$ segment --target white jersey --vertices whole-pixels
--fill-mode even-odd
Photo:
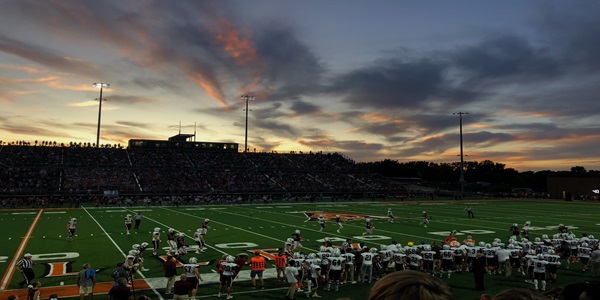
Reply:
[[[234,263],[224,262],[221,263],[223,273],[221,273],[225,276],[233,276],[235,270],[238,265]]]
[[[548,261],[549,264],[554,265],[561,265],[560,258],[560,256],[556,255],[545,255],[545,260]]]
[[[528,267],[534,266],[534,261],[536,258],[536,256],[534,255],[526,255],[525,257],[527,264]]]
[[[416,255],[411,255],[408,257],[410,266],[417,267],[420,265],[420,261],[424,258],[420,256],[415,254]]]
[[[416,254],[417,250],[417,248],[413,246],[414,247],[406,247],[405,249],[405,253],[407,256],[414,255]]]
[[[548,263],[547,261],[538,259],[532,259],[534,268],[534,273],[545,273],[546,271],[546,266]]]
[[[395,253],[393,257],[394,261],[397,263],[402,263],[404,258],[405,256],[406,258],[406,255],[401,253]]]
[[[344,264],[345,263],[347,265],[353,265],[354,263],[354,261],[355,255],[351,253],[345,253],[341,255],[345,260]]]
[[[441,256],[443,260],[452,260],[453,258],[453,251],[451,250],[440,250],[440,256]]]
[[[373,263],[373,259],[376,255],[375,253],[367,252],[361,254],[363,258],[363,265],[372,265]]]
[[[589,258],[592,251],[592,249],[587,247],[579,247],[578,250],[578,254],[580,258]]]
[[[436,255],[435,251],[423,251],[422,250],[421,255],[425,261],[434,261],[435,253]]]
[[[153,240],[158,240],[156,241],[160,240],[160,232],[155,232],[157,231],[153,232]]]
[[[341,270],[345,260],[343,257],[331,257],[329,258],[330,264],[330,270]]]
[[[294,267],[295,267],[300,270],[302,266],[302,265],[305,261],[305,259],[303,258],[296,258],[292,259],[294,260]]]
[[[181,267],[183,267],[183,270],[188,278],[196,277],[195,270],[199,266],[196,264],[185,264]]]
[[[379,252],[382,257],[382,261],[385,262],[386,262],[390,261],[392,257],[394,252],[391,250],[382,250]]]
[[[125,217],[124,221],[125,219],[125,224],[131,224],[132,222],[132,218],[130,217]]]
[[[288,266],[285,270],[285,273],[288,283],[296,283],[297,281],[296,275],[297,277],[299,273],[297,269],[298,268],[296,268],[292,266]]]
[[[197,241],[201,241],[201,232],[198,231],[194,233],[194,240]]]
[[[318,277],[317,273],[320,272],[321,268],[319,265],[313,264],[310,267],[311,272],[310,273],[311,278],[318,278]]]
[[[474,246],[472,247],[468,246],[470,247],[466,247],[467,255],[469,257],[476,257],[476,253],[479,251],[480,247]]]
[[[521,250],[519,249],[511,249],[510,248],[509,253],[510,258],[516,259],[514,258],[520,258],[522,254]]]
[[[76,229],[77,223],[77,221],[69,221],[68,223],[69,229]]]
[[[319,252],[316,254],[319,259],[321,259],[321,264],[324,265],[330,264],[328,259],[331,255],[331,253],[329,252]]]

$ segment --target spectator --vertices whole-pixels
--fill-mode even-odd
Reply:
[[[118,285],[111,288],[108,294],[109,296],[109,300],[133,300],[133,297],[130,289],[127,285],[127,279],[125,278],[120,278],[118,281]]]
[[[472,265],[474,276],[475,286],[475,290],[479,291],[483,291],[485,290],[484,281],[484,275],[486,272],[486,260],[482,253],[477,253],[474,260],[473,259]]]
[[[368,296],[368,300],[412,300],[416,299],[423,300],[455,300],[457,299],[453,291],[444,281],[423,272],[407,270],[408,271],[395,272],[388,274],[374,284]]]
[[[177,272],[177,266],[175,258],[170,252],[167,256],[167,259],[164,264],[165,276],[167,279],[165,294],[171,294],[173,293],[173,289],[176,278]]]
[[[8,296],[7,300],[19,300],[19,297],[16,295],[12,295]]]
[[[84,299],[85,295],[89,295],[89,299],[92,300],[93,298],[93,290],[96,283],[96,270],[91,268],[90,263],[85,263],[83,266],[83,270],[79,271],[76,278],[80,296],[80,300]]]
[[[540,293],[535,290],[524,288],[512,288],[506,289],[501,291],[490,299],[494,300],[544,300],[549,298]]]

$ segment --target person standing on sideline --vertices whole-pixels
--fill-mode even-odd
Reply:
[[[266,267],[266,259],[260,255],[260,252],[256,251],[255,256],[250,259],[251,274],[251,278],[252,288],[255,289],[257,288],[256,281],[255,277],[258,276],[260,283],[260,289],[264,289],[264,284],[263,273]]]
[[[79,289],[80,300],[83,300],[85,297],[85,295],[89,295],[89,299],[92,300],[93,298],[93,290],[96,283],[96,270],[91,268],[90,263],[85,263],[83,266],[83,270],[79,271],[76,278],[77,282],[77,286]]]
[[[173,300],[189,300],[189,293],[194,289],[194,285],[190,282],[187,281],[187,277],[186,273],[184,273],[180,275],[180,280],[176,281],[174,284],[173,295],[174,293]]]
[[[475,258],[472,263],[473,273],[474,274],[475,290],[479,291],[483,291],[485,290],[484,281],[484,275],[486,272],[486,259],[483,255],[483,253],[478,252],[475,257]]]
[[[169,253],[167,256],[167,259],[164,264],[165,276],[167,280],[165,295],[167,295],[174,293],[172,292],[176,277],[177,273],[177,266],[176,261],[173,254]]]
[[[127,278],[127,272],[124,268],[124,264],[123,262],[119,262],[116,266],[118,266],[112,271],[111,276],[113,279],[113,286],[117,286],[118,284],[118,280],[121,278]]]
[[[19,287],[21,288],[25,285],[29,285],[35,276],[32,268],[34,263],[31,259],[32,258],[32,254],[28,253],[26,253],[23,258],[24,259],[19,260],[16,265],[19,269],[19,271],[22,275],[24,279],[24,280],[19,283]]]
[[[296,284],[298,283],[299,279],[299,273],[296,267],[294,267],[295,263],[296,262],[292,259],[288,261],[288,267],[286,267],[285,272],[285,276],[286,274],[287,281],[290,285],[290,288],[288,290],[286,294],[286,298],[284,299],[289,300],[294,299],[294,295],[296,291]]]
[[[143,217],[142,213],[138,211],[134,216],[134,221],[135,223],[134,228],[135,230],[139,229],[139,224],[140,226]]]
[[[591,266],[592,274],[594,278],[600,275],[600,250],[598,246],[599,245],[595,245],[591,254]]]
[[[111,288],[108,294],[109,296],[109,300],[134,300],[130,289],[127,285],[127,279],[125,278],[120,278],[118,281],[118,285]]]
[[[475,218],[474,215],[474,214],[471,207],[469,206],[467,206],[464,210],[467,212],[468,216],[468,218]]]
[[[41,295],[40,297],[41,292],[40,287],[41,289],[41,283],[38,281],[34,281],[29,285],[27,286],[28,290],[27,300],[41,300]]]

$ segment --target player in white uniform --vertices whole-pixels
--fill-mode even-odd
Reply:
[[[359,282],[364,282],[365,280],[365,276],[369,275],[368,276],[368,283],[372,283],[372,278],[373,264],[374,258],[377,254],[377,249],[373,247],[370,251],[362,253],[362,262],[359,280]]]
[[[323,215],[319,216],[317,220],[320,227],[319,231],[322,232],[325,228],[325,221],[326,221],[324,217],[322,216]]]
[[[130,235],[130,231],[132,224],[132,216],[131,214],[127,214],[124,219],[124,222],[126,230],[126,234],[129,235]]]
[[[365,228],[366,232],[365,232],[361,235],[367,235],[365,234],[372,235],[374,227],[373,227],[371,223],[371,219],[370,218],[366,218],[365,221]]]
[[[439,253],[441,257],[440,276],[443,276],[444,273],[446,273],[448,278],[450,278],[452,271],[452,267],[454,263],[454,259],[453,250],[451,250],[449,245],[443,245],[443,249],[439,251]]]
[[[198,262],[197,258],[193,257],[191,257],[188,264],[183,264],[183,272],[185,273],[187,277],[186,281],[192,283],[193,287],[190,300],[195,300],[196,295],[199,283],[203,281],[203,280],[198,270]]]
[[[156,227],[153,232],[152,238],[153,250],[153,256],[157,257],[158,250],[160,246],[160,228]]]
[[[70,241],[72,241],[76,231],[77,225],[77,219],[75,218],[71,218],[69,222],[67,224],[68,236],[66,239]]]
[[[539,254],[537,258],[531,259],[533,260],[534,268],[533,273],[534,271],[534,279],[533,283],[534,285],[536,290],[540,289],[539,288],[538,285],[541,280],[541,291],[545,291],[546,287],[545,272],[546,274],[546,267],[548,263],[545,259],[543,254]]]
[[[239,266],[234,263],[235,258],[230,255],[226,257],[226,261],[221,263],[222,269],[222,273],[219,292],[218,295],[220,298],[226,287],[227,299],[231,299],[234,297],[231,295],[232,291],[232,284],[233,280],[236,275],[235,269]]]
[[[354,280],[355,276],[355,266],[354,262],[355,260],[355,256],[349,248],[345,248],[348,249],[347,251],[342,249],[341,253],[342,251],[341,257],[345,258],[344,265],[343,279],[342,282],[344,283],[348,282],[352,282],[354,284],[357,282]]]
[[[590,256],[592,252],[592,250],[587,242],[583,242],[578,248],[578,251],[577,249],[579,259],[582,264],[582,272],[586,272],[587,271],[589,266]]]
[[[388,218],[388,221],[391,223],[395,222],[394,221],[394,216],[391,208],[388,208],[387,214]]]
[[[336,215],[335,217],[335,221],[338,227],[337,233],[341,233],[341,228],[342,230],[343,226],[342,222],[341,217],[340,215]]]
[[[318,291],[320,279],[325,277],[321,275],[321,269],[320,265],[321,263],[319,259],[315,258],[310,265],[310,278],[309,289],[307,289],[307,297],[310,297],[310,293],[313,292],[312,297],[315,297],[320,298],[321,296],[317,294],[317,292]]]
[[[556,283],[557,275],[557,271],[560,265],[561,265],[560,256],[555,254],[555,251],[551,248],[548,252],[548,254],[544,255],[546,261],[548,261],[547,270],[549,275],[552,282]]]
[[[323,290],[329,291],[333,282],[335,285],[335,291],[338,291],[339,289],[340,280],[342,272],[344,269],[345,258],[341,256],[341,251],[337,248],[333,250],[332,254],[329,258],[329,279],[326,288]]]

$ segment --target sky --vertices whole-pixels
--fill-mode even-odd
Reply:
[[[244,95],[254,96],[248,112],[248,148],[252,151],[310,151],[339,152],[360,163],[390,159],[400,161],[456,162],[460,160],[460,111],[462,115],[464,161],[492,161],[520,171],[567,170],[580,165],[591,171],[600,169],[600,1],[509,0],[505,1],[321,0],[286,1],[268,0],[176,1],[132,0],[74,1],[0,0],[0,141],[96,142],[100,92],[92,83],[110,83],[103,93],[100,144],[127,144],[128,139],[165,139],[179,133],[196,133],[196,141],[234,142],[244,149],[246,118]]]

